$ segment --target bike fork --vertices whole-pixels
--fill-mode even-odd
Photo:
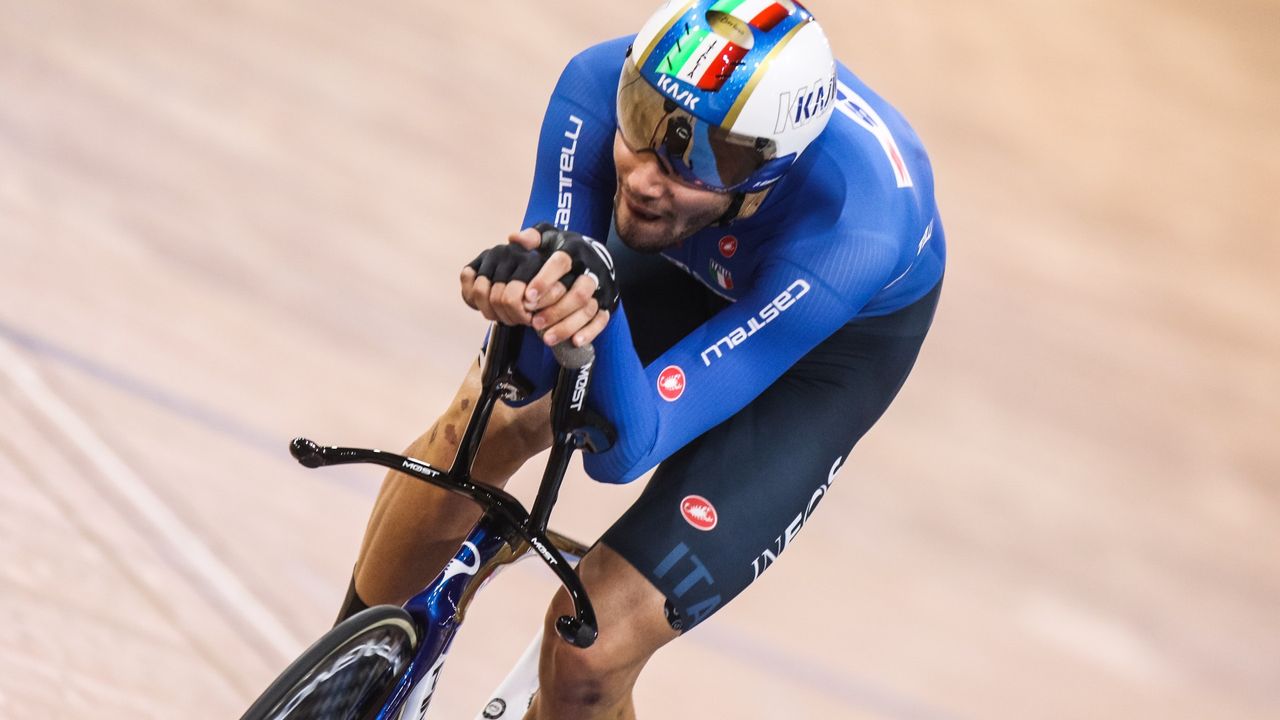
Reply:
[[[517,555],[508,541],[494,531],[486,515],[474,527],[455,556],[425,590],[405,604],[405,608],[419,625],[423,638],[417,656],[391,698],[378,716],[378,720],[422,720],[433,697],[442,668],[467,608],[476,591],[501,565],[511,562]]]

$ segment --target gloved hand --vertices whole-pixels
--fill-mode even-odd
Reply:
[[[530,325],[540,332],[548,346],[567,340],[578,346],[591,342],[605,326],[618,302],[618,288],[611,257],[603,245],[578,233],[562,231],[547,223],[510,236],[509,243],[485,251],[463,269],[460,277],[463,300],[489,319],[511,325]]]
[[[477,276],[487,278],[493,285],[509,283],[513,281],[527,283],[535,277],[545,262],[547,256],[537,250],[529,250],[518,244],[509,243],[502,245],[498,245],[482,252],[467,266],[473,270]]]
[[[547,223],[540,223],[534,228],[541,233],[540,253],[549,258],[556,252],[564,252],[570,257],[571,271],[559,279],[568,289],[579,276],[589,277],[597,286],[593,296],[603,309],[611,311],[616,309],[619,299],[619,292],[612,258],[604,244],[578,233],[561,230]]]

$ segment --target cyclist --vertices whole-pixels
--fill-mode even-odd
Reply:
[[[578,567],[600,619],[600,639],[586,651],[569,646],[548,626],[542,650],[540,687],[530,718],[634,717],[630,691],[652,653],[722,608],[777,561],[815,510],[852,447],[884,412],[910,372],[935,312],[945,260],[944,236],[934,199],[932,172],[920,141],[898,112],[832,57],[827,38],[806,8],[786,0],[682,0],[664,4],[636,35],[588,48],[570,61],[550,99],[540,139],[525,228],[462,269],[462,297],[488,319],[535,328],[522,347],[520,369],[539,394],[551,386],[552,344],[595,342],[597,354],[591,406],[616,426],[620,439],[606,452],[584,456],[585,470],[596,480],[623,484],[657,467],[641,497],[604,535]],[[391,472],[375,505],[340,620],[372,603],[403,602],[438,572],[478,516],[467,501]],[[525,460],[550,445],[546,396],[522,407],[498,407],[472,473],[481,481],[501,486]],[[476,365],[441,418],[407,452],[434,464],[448,465],[479,390]],[[543,233],[558,230],[564,249],[548,256],[535,250]],[[548,623],[571,609],[563,592],[550,603]]]

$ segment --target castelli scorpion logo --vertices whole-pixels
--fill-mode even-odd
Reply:
[[[684,372],[680,367],[672,365],[666,368],[660,373],[657,383],[658,392],[663,399],[669,402],[676,402],[683,394],[686,387],[686,377]]]
[[[709,531],[715,528],[718,523],[718,515],[713,505],[706,498],[696,495],[690,495],[683,499],[680,506],[681,512],[685,520],[696,529],[703,531]]]

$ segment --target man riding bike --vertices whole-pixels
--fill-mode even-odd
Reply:
[[[571,647],[550,630],[544,634],[539,690],[528,718],[633,718],[632,687],[653,652],[718,611],[774,564],[818,506],[852,447],[884,412],[911,370],[934,314],[945,263],[944,233],[934,200],[932,172],[920,141],[898,112],[834,59],[822,29],[799,3],[784,0],[667,1],[635,36],[608,41],[572,58],[548,102],[524,229],[462,270],[461,296],[489,320],[532,327],[521,350],[520,371],[542,399],[496,409],[472,475],[499,487],[528,459],[551,444],[546,394],[556,368],[549,346],[595,342],[597,353],[591,408],[614,425],[619,438],[608,451],[583,456],[587,473],[598,481],[624,484],[657,467],[641,497],[603,536],[578,567],[600,620],[600,639],[587,650]],[[478,516],[467,501],[392,472],[378,497],[339,620],[373,603],[402,603],[442,567]],[[480,387],[475,365],[441,418],[406,451],[432,464],[449,465]],[[563,592],[552,600],[547,623],[571,611]],[[550,254],[537,248],[546,237],[562,249]]]

